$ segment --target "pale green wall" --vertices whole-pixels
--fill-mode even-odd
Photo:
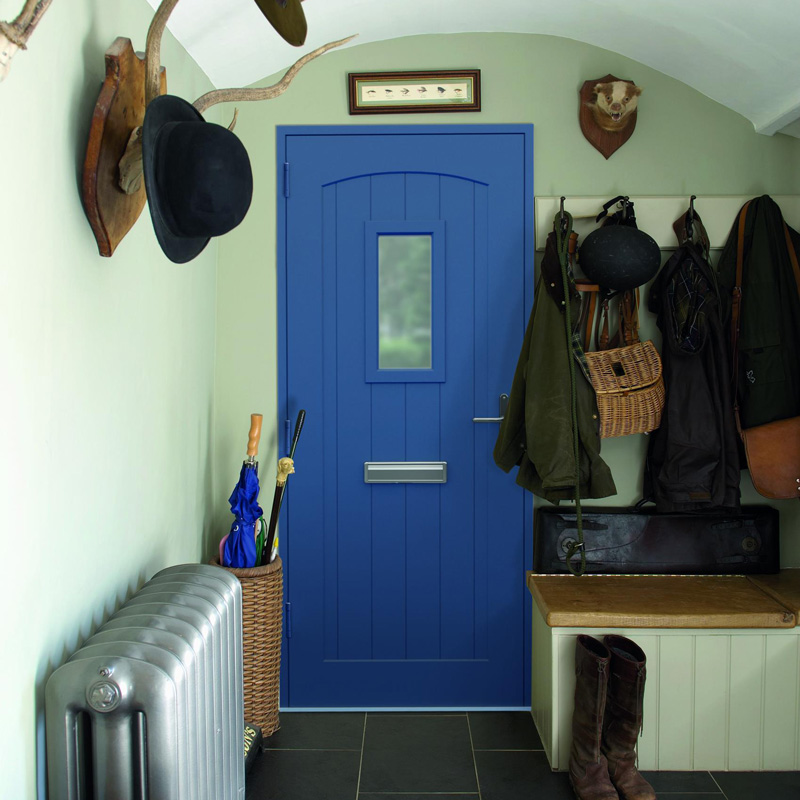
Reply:
[[[0,750],[3,766],[0,797],[17,800],[44,799],[43,682],[135,587],[163,566],[201,559],[201,543],[210,505],[210,456],[215,328],[216,244],[190,265],[171,265],[158,248],[147,210],[111,259],[100,258],[77,191],[90,119],[104,75],[104,52],[118,35],[128,36],[142,50],[152,10],[144,0],[55,0],[0,88],[0,299],[0,551],[3,561],[0,595],[3,623],[0,665]],[[211,87],[204,75],[167,33],[162,52],[171,90],[192,100]],[[0,19],[13,19],[22,7],[22,0],[0,0]]]
[[[792,194],[800,193],[800,141],[781,135],[766,137],[755,133],[750,122],[679,82],[622,56],[571,40],[546,36],[503,34],[445,36],[420,36],[369,44],[327,54],[303,69],[285,95],[271,101],[241,107],[237,131],[251,154],[256,182],[254,202],[245,224],[221,241],[218,296],[217,441],[215,472],[224,481],[214,494],[221,497],[238,465],[251,410],[265,413],[263,461],[271,466],[277,457],[274,424],[276,414],[276,282],[275,125],[297,124],[534,123],[534,187],[536,195],[629,195]],[[476,67],[482,70],[483,108],[482,113],[350,117],[347,112],[346,76],[347,72]],[[608,162],[583,139],[578,123],[577,91],[584,81],[609,74],[635,81],[644,88],[635,135]],[[624,506],[639,499],[646,439],[641,436],[603,442],[603,453],[613,471],[620,494],[609,503]],[[785,565],[800,566],[800,506],[786,501],[781,505]],[[225,505],[214,506],[218,529],[223,532],[229,525]],[[743,473],[744,501],[761,502]],[[643,329],[647,336],[657,332],[651,319],[644,318]],[[277,75],[259,85],[274,83]]]

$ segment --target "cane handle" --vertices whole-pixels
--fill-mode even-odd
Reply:
[[[284,457],[279,460],[278,464],[277,485],[280,486],[284,486],[288,477],[288,475],[294,473],[294,463],[292,459],[288,457]]]
[[[248,440],[247,455],[250,458],[255,458],[258,452],[258,447],[261,433],[262,421],[263,418],[261,414],[251,414],[251,423]]]

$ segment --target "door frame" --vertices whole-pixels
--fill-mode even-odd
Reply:
[[[285,421],[289,420],[287,383],[288,363],[286,334],[288,318],[287,293],[287,274],[286,199],[291,196],[291,173],[286,169],[288,140],[293,136],[441,134],[478,134],[515,133],[524,136],[525,171],[524,186],[524,238],[523,247],[525,263],[523,317],[520,323],[520,346],[533,304],[535,239],[533,174],[533,139],[534,127],[532,123],[499,124],[319,125],[276,125],[276,235],[278,394],[276,427],[279,454],[288,448],[291,431]],[[524,705],[521,709],[529,710],[531,698],[531,657],[532,601],[526,602],[527,588],[524,573],[519,578],[523,599],[523,614],[524,660],[523,667]],[[289,647],[287,641],[287,624],[284,618],[280,692],[281,710],[295,710],[288,707],[289,691]],[[524,560],[526,565],[533,565],[533,498],[525,506],[523,525],[528,534],[524,538]],[[279,529],[288,531],[288,504],[284,504],[279,519]],[[283,569],[284,603],[290,595],[289,570]],[[338,709],[326,708],[318,710],[331,712]],[[509,388],[513,374],[508,376]]]

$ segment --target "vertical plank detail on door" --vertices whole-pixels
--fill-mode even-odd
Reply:
[[[356,474],[364,466],[354,460],[352,453],[371,453],[371,432],[372,424],[369,386],[364,383],[365,332],[363,322],[355,315],[341,314],[337,320],[337,336],[340,352],[344,349],[359,356],[339,359],[336,381],[339,408],[346,404],[350,413],[338,416],[337,472],[340,485],[338,515],[338,552],[339,659],[372,659],[372,613],[373,581],[364,578],[372,575],[371,497],[368,486]],[[337,189],[337,296],[347,293],[352,303],[364,308],[364,220],[370,217],[370,182],[369,177],[340,182]]]
[[[440,628],[441,555],[440,551],[441,503],[442,486],[408,485],[405,492],[406,500],[407,550],[406,595],[408,627],[406,633],[406,650],[408,659],[439,659],[441,655]],[[421,460],[445,460],[441,445],[441,383],[406,384],[406,452]],[[405,219],[427,221],[440,219],[439,175],[406,174]]]
[[[322,444],[323,482],[317,489],[323,496],[322,533],[323,555],[323,594],[324,636],[323,659],[336,661],[339,657],[339,583],[338,556],[339,548],[338,479],[338,393],[337,389],[338,351],[336,304],[323,301],[321,311],[323,319],[322,352],[322,425],[324,436]],[[322,288],[323,298],[335,297],[337,291],[336,234],[337,224],[337,184],[324,187],[322,193],[322,250],[320,258],[322,268],[319,283]]]
[[[372,623],[372,659],[406,659],[405,640],[406,579],[404,567],[407,553],[405,508],[406,502],[406,487],[401,485],[373,485],[370,490],[373,500],[371,525],[372,545]],[[407,425],[405,383],[370,383],[372,402],[371,441],[372,461],[406,461],[405,432]],[[405,182],[403,174],[383,174],[370,176],[370,221],[402,219],[405,207]],[[367,236],[366,248],[378,248],[377,238]],[[378,258],[367,258],[366,263],[378,265]],[[369,304],[378,304],[378,297],[366,298]],[[399,420],[402,424],[388,425],[387,420]],[[379,289],[379,279],[372,284]]]
[[[491,534],[495,521],[494,516],[490,522],[490,496],[485,490],[490,481],[490,470],[497,471],[495,465],[480,455],[491,451],[498,428],[495,424],[472,424],[475,472],[474,480],[475,518],[476,535],[474,545],[475,580],[474,601],[475,629],[475,658],[489,658],[488,575],[490,565],[495,559],[490,558]],[[490,355],[489,348],[490,314],[489,307],[491,282],[486,262],[488,211],[487,185],[473,184],[472,188],[475,222],[472,227],[472,250],[476,262],[475,267],[474,311],[475,329],[484,334],[475,336],[474,351],[473,416],[483,416],[483,409],[488,409],[488,416],[496,416],[497,400],[490,400],[489,375]],[[497,509],[501,517],[502,511]]]
[[[448,473],[448,484],[442,494],[443,517],[440,566],[442,620],[446,620],[441,629],[441,658],[446,659],[474,659],[474,633],[475,540],[473,442],[473,397],[460,375],[471,375],[471,365],[455,363],[450,359],[446,366],[448,379],[442,386],[442,403],[455,422],[444,428],[442,448],[451,467]],[[448,224],[445,234],[448,265],[457,265],[458,274],[446,276],[448,289],[445,313],[446,337],[448,341],[472,335],[472,325],[459,310],[474,307],[474,262],[471,233]],[[447,176],[441,178],[441,213],[444,220],[472,218],[472,182]]]

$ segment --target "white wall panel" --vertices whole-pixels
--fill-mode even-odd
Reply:
[[[660,651],[661,641],[659,637],[645,634],[641,635],[637,633],[635,639],[636,643],[642,648],[647,657],[645,693],[643,704],[643,727],[637,748],[639,759],[640,769],[658,769],[659,719],[659,689],[661,672],[660,667]]]
[[[800,628],[768,630],[592,629],[548,628],[535,608],[533,682],[535,702],[534,715],[553,769],[568,769],[575,681],[574,672],[575,638],[582,633],[601,639],[607,632],[626,636],[637,642],[647,654],[647,678],[644,701],[644,728],[638,744],[639,767],[646,770],[791,770],[800,768]],[[551,639],[551,660],[543,659],[547,644],[536,655],[541,639]],[[551,708],[542,705],[549,696]]]
[[[557,676],[558,682],[555,693],[557,705],[557,712],[554,716],[554,739],[556,743],[557,763],[563,764],[565,770],[568,764],[572,738],[571,727],[571,721],[574,704],[575,680],[575,642],[578,634],[587,632],[575,629],[564,635],[556,636],[556,653],[558,660]]]
[[[761,760],[760,743],[763,729],[762,720],[764,683],[765,637],[761,635],[731,636],[729,715],[729,747],[728,751],[729,769],[744,770],[759,770]]]
[[[548,757],[553,763],[554,757],[552,750],[553,712],[553,667],[554,663],[553,640],[549,633],[549,629],[539,613],[533,613],[532,676],[531,694],[533,718]]]
[[[797,728],[800,712],[798,690],[800,667],[798,660],[800,637],[766,637],[766,647],[763,716],[762,768],[768,770],[786,769],[785,765],[794,762],[794,769],[799,768],[796,760],[798,749]]]
[[[694,638],[689,635],[677,636],[663,637],[660,642],[659,665],[660,674],[666,678],[658,683],[658,695],[659,715],[658,724],[659,738],[658,769],[665,770],[687,769],[686,764],[692,764],[693,740],[694,676]],[[675,735],[678,730],[682,735]]]
[[[730,641],[730,636],[707,635],[696,637],[695,646],[693,726],[694,730],[693,764],[704,764],[704,768],[722,770],[727,769],[727,732],[729,724],[728,713]]]

